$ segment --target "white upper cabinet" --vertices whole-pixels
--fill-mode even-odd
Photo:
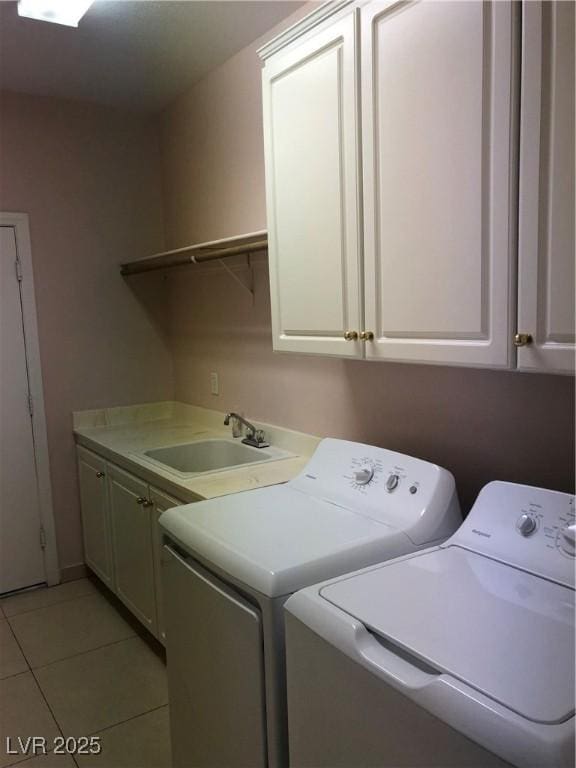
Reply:
[[[265,62],[263,81],[268,225],[274,349],[394,361],[563,372],[574,370],[574,2],[500,2],[424,0],[337,0],[316,10],[260,50]]]
[[[574,176],[575,153],[574,92],[575,5],[571,2],[528,2],[524,4],[520,156],[519,281],[518,332],[532,336],[532,342],[518,349],[518,365],[521,369],[573,372],[575,356],[575,267],[574,263],[575,245],[574,217],[575,201]]]
[[[511,234],[514,228],[513,179],[511,156],[512,131],[514,30],[511,3],[505,2],[370,3],[361,9],[364,207],[365,306],[366,328],[374,333],[374,340],[366,344],[366,357],[405,361],[508,367],[511,361],[513,320],[510,299],[513,257]]]
[[[272,321],[274,350],[329,354],[341,356],[359,356],[361,349],[360,341],[344,339],[347,331],[358,331],[361,325],[357,118],[357,70],[354,19],[352,15],[275,56],[266,65],[263,77],[264,120]]]

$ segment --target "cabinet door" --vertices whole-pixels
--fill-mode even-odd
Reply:
[[[263,95],[267,204],[273,344],[275,350],[357,357],[362,353],[362,342],[345,339],[345,332],[361,330],[361,298],[359,228],[357,117],[357,67],[354,28],[354,15],[350,15],[286,52],[267,61],[263,74]]]
[[[106,463],[103,459],[82,447],[78,446],[77,451],[80,497],[85,561],[91,570],[95,572],[106,585],[114,589],[112,548],[110,525],[108,487],[106,476],[107,468]]]
[[[575,5],[571,2],[526,2],[523,7],[522,85],[520,150],[519,289],[518,332],[532,335],[534,342],[518,349],[518,367],[530,370],[573,372],[575,356],[575,323],[574,268],[575,236],[574,223],[575,189],[574,173],[575,153],[574,90]]]
[[[185,503],[170,496],[161,491],[151,487],[150,490],[150,498],[152,505],[150,508],[150,521],[153,546],[153,556],[155,589],[157,622],[156,633],[157,638],[165,645],[166,639],[162,586],[162,534],[158,522],[160,515],[169,508],[179,506]]]
[[[151,504],[148,499],[148,485],[141,480],[118,468],[109,465],[109,487],[116,588],[117,595],[142,623],[154,634],[156,633],[156,606],[154,576],[152,532],[150,522],[150,514]]]
[[[438,2],[376,3],[362,7],[362,117],[365,227],[364,234],[366,330],[374,332],[374,340],[366,344],[366,357],[401,361],[498,367],[511,366],[515,307],[511,300],[513,287],[514,175],[511,162],[514,120],[515,69],[513,65],[518,27],[517,10],[508,2]]]

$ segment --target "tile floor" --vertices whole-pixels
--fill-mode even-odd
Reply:
[[[171,768],[166,671],[161,649],[107,592],[87,578],[53,587],[34,590],[0,600],[0,768],[17,764],[23,768]],[[30,736],[44,737],[50,750],[56,737],[93,736],[99,736],[102,748],[100,755],[40,755],[33,757],[19,750],[18,737],[23,741]]]

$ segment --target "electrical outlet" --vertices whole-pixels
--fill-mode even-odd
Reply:
[[[211,394],[216,396],[219,395],[219,378],[217,372],[210,372],[210,384]]]

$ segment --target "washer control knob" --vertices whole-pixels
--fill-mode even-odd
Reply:
[[[564,539],[566,547],[570,547],[574,549],[576,545],[576,524],[574,523],[565,527],[562,531],[562,535]]]
[[[354,472],[354,476],[355,482],[359,485],[365,485],[369,483],[372,479],[374,474],[374,470],[371,466],[366,466]]]
[[[527,537],[534,533],[536,529],[537,525],[535,519],[530,515],[524,512],[519,518],[517,522],[517,528],[520,534]]]
[[[388,492],[392,492],[398,485],[399,481],[399,476],[396,474],[391,474],[388,478],[386,482],[385,486]]]

